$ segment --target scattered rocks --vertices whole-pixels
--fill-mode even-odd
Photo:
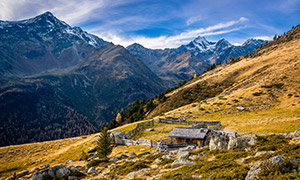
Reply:
[[[70,159],[66,161],[65,164],[70,164],[68,163],[76,162],[74,160]]]
[[[55,173],[56,178],[60,179],[68,177],[71,173],[71,172],[67,167],[63,166],[62,167],[58,169]]]
[[[260,156],[264,154],[271,154],[276,152],[274,151],[260,151],[256,153],[254,157],[256,157]]]
[[[102,174],[102,176],[108,175],[110,172],[110,170],[106,170],[108,171],[104,171]]]
[[[89,146],[88,149],[89,150],[94,150],[95,148]]]
[[[164,155],[163,154],[162,159],[172,159],[174,157],[171,155]]]
[[[137,171],[131,172],[126,176],[128,179],[132,179],[133,178],[137,175],[141,173],[143,173],[151,170],[149,169],[151,168],[143,168],[145,169],[141,169]]]
[[[75,167],[73,166],[70,166],[69,169],[72,173],[76,173],[74,172],[79,173],[81,172]]]
[[[196,162],[191,161],[185,158],[180,158],[176,160],[172,163],[171,167],[174,168],[185,165],[196,165]]]
[[[159,158],[157,158],[154,162],[153,160],[153,164],[158,164],[162,162],[163,161]]]
[[[152,128],[148,128],[150,129],[146,129],[145,132],[150,132],[155,130]]]
[[[119,156],[119,159],[127,158],[128,156],[124,154],[123,154]]]
[[[95,171],[97,170],[93,167],[89,168],[87,172],[89,174],[97,172]]]
[[[298,163],[294,160],[291,158],[283,156],[276,156],[274,157],[273,157],[256,165],[253,165],[248,172],[246,177],[245,180],[253,180],[260,179],[258,176],[262,169],[263,168],[271,168],[271,164],[277,165],[280,169],[286,168],[284,164],[288,164],[291,166],[288,168],[292,169],[296,169],[296,171],[298,167]],[[288,161],[288,163],[285,162]]]
[[[294,137],[300,137],[300,129],[296,130],[293,134]]]
[[[236,109],[240,111],[244,111],[246,109],[242,106],[237,106]]]
[[[180,158],[188,158],[190,154],[190,152],[188,151],[179,150],[177,153],[177,157]]]
[[[137,155],[133,152],[130,152],[129,155],[129,157],[132,157]]]
[[[119,159],[116,157],[111,158],[109,161],[114,162],[118,161]]]

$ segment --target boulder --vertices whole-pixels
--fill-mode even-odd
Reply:
[[[49,168],[51,166],[48,164],[44,164],[43,167],[45,168]]]
[[[235,108],[240,111],[244,111],[246,109],[242,106],[239,106]]]
[[[119,159],[127,158],[128,156],[124,154],[123,154],[119,156]]]
[[[190,154],[190,152],[188,151],[179,150],[177,153],[177,157],[180,158],[188,158]]]
[[[89,150],[94,150],[95,148],[89,146],[88,149]]]
[[[71,173],[71,172],[67,167],[63,166],[62,167],[55,171],[55,174],[56,178],[60,179],[68,177]]]
[[[129,174],[128,173],[126,177],[129,179],[135,178],[134,177],[138,174],[143,173],[151,170],[149,169],[151,168],[143,168],[145,169],[141,169],[137,171],[131,172]]]
[[[196,155],[193,155],[189,156],[189,159],[192,160],[197,160],[195,159],[200,158]]]
[[[276,152],[274,151],[260,151],[256,153],[254,157],[256,157],[260,156],[264,154],[271,154]]]
[[[95,171],[97,170],[93,167],[89,168],[87,172],[89,174],[97,172]]]
[[[164,155],[163,154],[162,159],[172,159],[174,157],[171,155]]]
[[[108,171],[104,171],[102,174],[102,176],[108,175],[110,172],[110,170],[106,170]]]
[[[116,157],[111,158],[109,161],[114,162],[118,161],[119,159]]]
[[[261,171],[261,168],[265,167],[266,168],[271,168],[271,166],[269,165],[273,164],[277,165],[279,169],[283,169],[285,165],[285,164],[289,164],[291,166],[288,168],[293,169],[298,169],[298,163],[294,160],[291,158],[283,156],[275,156],[256,165],[253,165],[248,172],[246,177],[245,180],[255,180],[260,179],[258,176]],[[288,163],[285,162],[289,161],[288,162]]]
[[[146,151],[146,149],[142,148],[144,149],[140,149],[140,151]]]
[[[152,128],[148,128],[150,129],[146,129],[145,132],[150,132],[155,130]]]
[[[129,157],[132,157],[137,155],[133,152],[130,152],[129,155]]]
[[[73,166],[70,166],[69,169],[72,173],[76,173],[74,172],[79,173],[81,172],[75,167]]]
[[[225,135],[220,134],[216,134],[218,135],[213,136],[210,140],[209,146],[210,150],[219,149],[227,149],[228,147],[228,145],[229,137]]]
[[[237,137],[236,133],[235,133],[216,132],[215,132],[211,139],[210,138],[209,146],[210,150],[219,149],[228,149],[230,150],[238,148],[241,149],[245,149],[255,144],[257,140],[256,136],[247,136]]]
[[[44,179],[49,178],[49,177],[54,178],[55,175],[53,170],[51,169],[45,169],[47,170],[42,170],[44,171],[34,173],[32,177],[29,179],[34,180],[40,180]]]
[[[76,162],[74,160],[70,159],[66,161],[65,164],[70,164],[68,163]]]
[[[300,129],[297,129],[293,134],[294,137],[300,137]]]
[[[196,162],[191,161],[185,158],[180,158],[176,160],[172,163],[171,167],[174,168],[185,165],[196,165]]]
[[[124,145],[124,143],[123,139],[125,139],[125,133],[121,131],[117,130],[118,131],[115,131],[111,133],[111,137],[113,138],[115,144]]]

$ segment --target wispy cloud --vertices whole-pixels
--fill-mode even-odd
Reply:
[[[204,19],[202,16],[195,16],[188,18],[188,20],[186,21],[186,25],[189,26],[192,24],[193,24]]]
[[[269,41],[273,39],[273,36],[257,36],[252,39],[258,39],[265,40]]]
[[[142,36],[124,37],[120,35],[116,32],[109,31],[107,32],[95,33],[102,37],[106,40],[111,41],[117,44],[120,44],[124,46],[127,46],[135,42],[139,43],[146,47],[151,48],[174,48],[187,43],[193,39],[198,36],[207,36],[223,34],[231,32],[241,30],[239,29],[243,28],[242,23],[248,21],[248,19],[244,17],[242,17],[238,20],[219,23],[215,25],[204,28],[195,29],[187,31],[171,36],[148,37]]]
[[[85,1],[77,0],[67,0],[69,1],[61,0],[53,0],[49,1],[39,0],[31,1],[33,0],[1,0],[0,5],[0,20],[19,20],[35,16],[42,13],[46,11],[51,11],[54,15],[72,25],[81,23],[90,20],[101,19],[105,13],[113,7],[119,6],[130,3],[135,0],[125,0],[127,1],[119,0],[112,0],[114,1],[106,0],[83,0]]]

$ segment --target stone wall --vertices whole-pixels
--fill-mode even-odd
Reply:
[[[179,120],[181,119],[175,120],[171,120],[162,118],[158,118],[158,123],[174,124],[178,124],[193,125],[197,125],[198,128],[207,128],[212,130],[216,130],[221,126],[221,122],[219,121],[193,121]]]
[[[128,138],[129,137],[138,131],[138,130],[143,128],[147,126],[153,126],[154,124],[154,120],[149,121],[140,123],[138,123],[135,128],[135,129],[132,130],[125,134],[125,138]]]

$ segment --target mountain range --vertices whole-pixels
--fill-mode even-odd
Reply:
[[[177,83],[191,78],[193,74],[201,73],[214,62],[225,62],[228,58],[249,53],[265,41],[255,40],[249,40],[241,46],[234,46],[224,39],[217,42],[209,42],[203,37],[199,37],[190,43],[174,49],[154,50],[148,49],[138,44],[134,44],[126,48],[106,41],[84,31],[78,27],[72,27],[55,17],[49,12],[30,19],[19,21],[0,21],[0,119],[0,146],[56,139],[87,134],[95,131],[109,122],[123,108],[129,106],[135,99],[148,99]]]
[[[169,86],[175,86],[178,82],[190,79],[193,75],[198,74],[202,74],[205,69],[215,63],[223,63],[232,58],[253,52],[263,44],[267,42],[263,40],[251,39],[248,40],[240,46],[235,46],[226,40],[221,38],[218,42],[210,42],[204,37],[199,36],[188,44],[172,49],[163,49],[165,50],[157,49],[148,49],[137,43],[131,45],[127,47],[130,53],[139,58],[156,73],[159,77],[167,82]]]

